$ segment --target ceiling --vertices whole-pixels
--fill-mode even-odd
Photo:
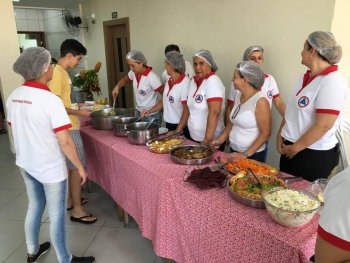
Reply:
[[[33,7],[48,8],[48,9],[53,8],[62,8],[67,9],[78,8],[79,4],[84,3],[89,1],[91,0],[21,0],[18,2],[13,2],[14,7],[19,6]]]

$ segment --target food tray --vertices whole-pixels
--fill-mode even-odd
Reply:
[[[250,206],[250,207],[263,209],[265,208],[265,204],[263,200],[255,200],[244,197],[232,191],[229,187],[229,180],[227,180],[226,186],[229,193],[232,198],[233,199],[237,202],[246,206]]]
[[[254,173],[259,175],[261,174],[278,176],[279,178],[280,174],[280,171],[276,168],[272,166],[255,160],[249,159],[235,159],[234,162],[238,165],[236,166],[240,166],[240,162],[245,161],[243,162],[247,162],[251,165],[248,166],[253,170]],[[237,170],[235,165],[228,159],[225,158],[222,162],[228,161],[227,162],[231,163],[227,165],[226,164],[225,169],[230,173],[235,174],[240,170]],[[266,171],[266,173],[260,173],[259,170],[255,170],[254,167],[260,167],[264,169],[261,169]]]
[[[210,147],[202,145],[185,145],[181,146],[177,146],[173,148],[170,152],[171,159],[174,163],[186,165],[201,165],[209,163],[212,160],[214,152],[213,151]],[[190,151],[193,151],[191,152],[198,150],[198,149],[202,151],[207,150],[211,153],[209,157],[197,159],[187,159],[181,158],[174,156],[174,152],[179,149],[182,149]]]
[[[169,153],[171,149],[175,148],[174,147],[182,145],[185,141],[186,140],[184,136],[180,135],[167,139],[168,138],[155,139],[148,141],[146,144],[149,148],[151,152],[153,152],[159,154]],[[159,144],[156,143],[159,142]]]

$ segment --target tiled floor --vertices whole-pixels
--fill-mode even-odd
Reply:
[[[142,236],[135,221],[132,218],[128,228],[124,228],[123,223],[118,221],[115,203],[98,185],[92,184],[92,193],[83,192],[83,195],[91,200],[88,204],[84,205],[87,211],[97,216],[98,220],[95,224],[89,225],[83,225],[78,223],[74,223],[69,220],[69,214],[68,212],[66,218],[69,248],[73,254],[78,256],[87,255],[93,255],[96,259],[96,263],[162,263],[166,261],[155,255],[151,241]],[[28,202],[23,180],[12,156],[7,134],[5,135],[0,135],[0,247],[0,262],[9,263],[15,263],[26,262],[26,248],[24,232],[24,221]],[[49,226],[50,222],[47,213],[44,213],[42,220],[42,225],[40,233],[40,243],[49,240]],[[50,251],[40,259],[39,263],[57,263],[56,255],[54,249],[50,249]]]

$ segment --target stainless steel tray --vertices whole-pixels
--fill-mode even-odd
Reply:
[[[202,145],[184,145],[180,146],[177,146],[173,148],[170,152],[171,159],[174,163],[186,165],[201,165],[209,163],[212,160],[214,152],[213,151],[210,147]],[[208,157],[200,159],[185,159],[174,156],[174,151],[178,149],[192,150],[196,148],[198,148],[203,150],[208,149],[211,153],[212,154]]]

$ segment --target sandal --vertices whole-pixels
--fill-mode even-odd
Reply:
[[[83,205],[89,202],[90,200],[86,198],[81,198],[81,204]],[[71,210],[75,207],[73,206],[74,207],[67,208],[67,211]]]
[[[6,134],[7,133],[5,129],[1,129],[3,130],[0,130],[0,134]]]
[[[97,220],[97,218],[95,218],[95,219],[91,221],[83,220],[85,218],[93,217],[91,213],[89,215],[78,218],[71,216],[70,219],[72,221],[81,223],[86,224],[91,224],[96,222]]]

